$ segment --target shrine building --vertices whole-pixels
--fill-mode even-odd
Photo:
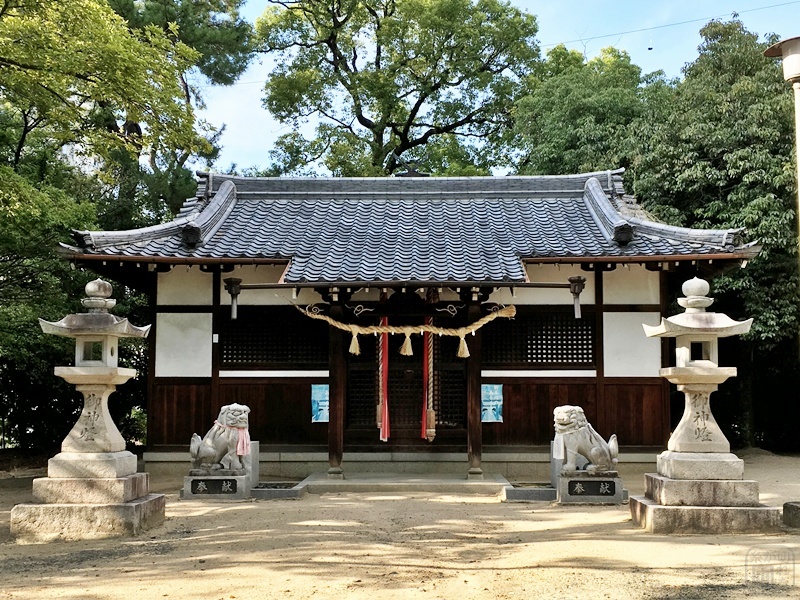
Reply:
[[[188,200],[172,222],[130,231],[80,231],[64,252],[73,263],[150,294],[153,328],[149,340],[147,467],[151,472],[158,462],[187,464],[190,436],[208,430],[222,406],[233,402],[249,405],[251,438],[260,442],[263,474],[299,476],[326,469],[332,474],[360,470],[469,472],[473,477],[488,469],[514,478],[549,455],[554,406],[578,404],[601,435],[617,434],[622,449],[663,449],[671,431],[668,385],[657,373],[670,360],[669,341],[645,337],[641,324],[656,325],[667,312],[668,297],[688,273],[710,273],[744,264],[758,252],[758,245],[743,243],[740,230],[697,230],[670,226],[651,221],[622,187],[622,170],[562,176],[332,178],[258,178],[199,173],[197,196]]]

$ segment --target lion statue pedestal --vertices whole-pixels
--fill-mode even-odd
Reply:
[[[588,422],[582,407],[566,405],[557,407],[554,411],[555,438],[552,445],[551,464],[551,482],[557,493],[556,498],[559,503],[609,504],[620,504],[626,502],[628,495],[616,470],[618,451],[617,437],[613,434],[607,443]]]
[[[258,482],[258,442],[251,442],[249,434],[249,407],[238,404],[231,404],[222,407],[217,419],[206,435],[202,438],[197,434],[193,434],[190,444],[190,451],[192,467],[188,476],[184,478],[183,499],[242,499],[250,497],[250,491]]]

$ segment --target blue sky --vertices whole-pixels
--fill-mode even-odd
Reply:
[[[800,1],[760,0],[677,0],[665,1],[643,0],[512,0],[511,4],[536,15],[539,26],[538,38],[543,53],[560,42],[593,58],[603,47],[612,46],[628,52],[633,62],[641,67],[645,73],[661,69],[669,76],[679,77],[683,66],[695,59],[700,41],[699,30],[711,18],[728,20],[735,11],[749,30],[762,36],[774,32],[782,38],[800,36]],[[223,149],[216,168],[225,168],[235,162],[239,167],[264,166],[268,163],[268,152],[276,138],[289,130],[273,120],[261,104],[263,83],[270,69],[269,58],[254,63],[235,85],[226,87],[211,87],[203,89],[207,107],[200,115],[216,126],[227,125],[221,141]],[[261,0],[250,0],[245,7],[244,16],[253,22],[268,3]]]

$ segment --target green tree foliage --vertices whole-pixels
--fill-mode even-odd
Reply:
[[[141,31],[152,25],[169,33],[173,42],[185,44],[200,54],[193,66],[211,83],[230,86],[242,74],[249,64],[252,56],[252,26],[240,16],[240,9],[246,0],[110,0],[109,4],[115,12],[123,17],[131,27]],[[182,80],[186,94],[197,94],[197,90],[192,90],[185,76]]]
[[[87,202],[77,202],[55,187],[38,189],[7,167],[0,167],[0,427],[5,445],[10,441],[25,448],[48,447],[66,434],[65,424],[74,422],[74,413],[81,407],[75,392],[52,375],[53,364],[69,364],[72,346],[63,339],[42,335],[36,318],[58,319],[75,309],[76,292],[86,280],[86,275],[70,270],[68,264],[56,255],[57,242],[67,238],[70,229],[89,227],[94,223],[94,206]]]
[[[13,165],[19,164],[26,139],[33,129],[44,125],[58,144],[74,144],[90,153],[107,156],[111,149],[133,145],[160,148],[195,144],[193,113],[182,100],[183,95],[176,74],[185,71],[197,56],[187,45],[171,42],[167,32],[152,25],[134,33],[102,0],[4,0],[0,5],[0,97],[6,118],[16,117],[15,137],[20,151],[15,153]],[[118,114],[123,121],[142,123],[136,131],[109,125],[109,115],[116,121]]]
[[[229,83],[239,75],[251,54],[249,44],[250,27],[237,16],[241,2],[115,2],[130,22],[113,12],[105,0],[0,0],[0,163],[14,170],[0,169],[0,399],[0,437],[26,447],[47,446],[62,439],[80,402],[74,391],[52,375],[53,365],[71,363],[70,342],[41,334],[35,318],[55,319],[82,309],[77,303],[88,274],[73,271],[54,253],[58,241],[67,241],[69,228],[124,228],[145,225],[167,217],[170,207],[194,192],[194,180],[184,163],[190,155],[213,155],[216,132],[201,124],[196,130],[193,107],[200,101],[194,82]],[[122,285],[115,285],[118,311],[143,324],[143,299]],[[144,387],[131,384],[115,396],[115,410],[143,404]],[[141,347],[125,348],[119,359],[143,367]],[[146,167],[139,157],[150,157]]]
[[[174,45],[190,47],[196,54],[196,59],[177,75],[187,109],[205,106],[201,89],[204,84],[230,85],[245,71],[253,55],[252,26],[242,18],[239,11],[245,0],[110,0],[111,7],[136,31],[145,31],[154,27],[163,31]],[[147,166],[142,165],[137,157],[117,155],[109,166],[111,177],[118,185],[116,198],[106,212],[115,215],[115,219],[104,226],[119,228],[135,227],[144,215],[149,215],[152,221],[169,217],[196,188],[193,173],[185,166],[190,159],[212,162],[219,154],[219,139],[222,129],[204,120],[196,123],[197,137],[192,144],[162,148],[143,149],[147,156]]]
[[[745,268],[729,270],[713,280],[717,309],[739,318],[755,318],[749,339],[730,341],[731,362],[739,367],[739,378],[719,391],[717,416],[734,444],[758,444],[767,448],[797,449],[797,441],[791,426],[800,415],[783,391],[797,386],[798,287],[793,124],[791,91],[783,79],[779,62],[762,56],[767,45],[737,20],[726,22],[713,21],[700,30],[703,38],[697,59],[685,67],[683,79],[673,86],[655,86],[644,96],[645,112],[630,128],[633,189],[649,210],[672,224],[696,227],[745,227],[747,236],[763,245],[760,255]]]
[[[799,316],[793,123],[792,89],[783,80],[779,61],[762,56],[768,45],[737,20],[726,22],[712,21],[701,30],[702,40],[697,59],[686,66],[682,80],[667,80],[659,73],[642,76],[624,53],[605,49],[599,57],[585,63],[580,55],[557,46],[528,80],[528,95],[517,103],[515,130],[520,145],[520,173],[564,173],[626,166],[626,184],[654,216],[674,225],[702,228],[745,228],[747,237],[763,245],[760,255],[744,269],[731,269],[713,280],[717,309],[739,318],[755,318],[749,340],[728,342],[727,364],[738,364],[740,377],[718,392],[718,416],[730,438],[738,444],[757,443],[773,447],[798,448],[785,424],[796,421],[774,416],[790,414],[783,395],[772,393],[778,381],[787,388],[796,387],[798,323]],[[676,291],[682,279],[694,274],[685,269],[672,277]]]
[[[714,281],[717,293],[731,292],[741,299],[743,312],[756,318],[751,336],[768,342],[798,335],[798,290],[795,188],[792,92],[783,79],[779,62],[762,56],[767,43],[759,43],[757,35],[746,30],[740,21],[711,22],[700,31],[703,37],[698,58],[685,68],[685,75],[668,96],[668,111],[662,106],[648,109],[648,121],[640,120],[631,125],[630,138],[640,140],[638,152],[632,159],[634,190],[646,207],[672,224],[703,228],[744,227],[749,238],[763,244],[763,250],[747,269],[732,271]],[[651,99],[663,104],[664,95],[652,94]],[[654,123],[649,117],[660,113],[664,118]]]
[[[276,172],[295,172],[318,159],[335,175],[389,175],[400,166],[398,158],[423,158],[420,148],[447,134],[476,141],[462,158],[482,150],[481,146],[509,125],[512,101],[522,80],[537,65],[536,19],[501,0],[346,0],[274,1],[255,25],[261,51],[274,53],[278,65],[266,81],[264,105],[279,120],[295,130],[279,140],[274,156]],[[312,139],[305,139],[300,131],[309,118],[321,119]],[[481,169],[473,164],[467,170]]]
[[[642,113],[640,68],[631,63],[628,53],[612,48],[604,48],[598,57],[585,63],[580,53],[568,50],[563,46],[557,46],[548,52],[547,59],[528,80],[529,92],[516,105],[514,130],[520,147],[517,170],[522,174],[561,174],[583,172],[626,165],[627,159],[623,148],[628,125]]]

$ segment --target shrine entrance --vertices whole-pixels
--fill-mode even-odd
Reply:
[[[405,339],[404,335],[388,335],[388,380],[387,384],[390,427],[390,436],[387,442],[379,441],[377,406],[380,382],[378,354],[379,336],[365,337],[361,343],[361,354],[348,356],[347,396],[345,414],[345,451],[366,451],[390,448],[394,450],[423,451],[432,449],[462,452],[466,449],[466,395],[465,360],[457,357],[458,338],[433,336],[433,365],[432,374],[433,406],[436,416],[436,436],[432,442],[422,437],[422,417],[426,405],[425,386],[426,373],[424,363],[425,350],[423,336],[411,336],[413,355],[407,356],[399,353]],[[424,316],[390,319],[393,325],[418,324]],[[453,319],[440,319],[444,323]]]

